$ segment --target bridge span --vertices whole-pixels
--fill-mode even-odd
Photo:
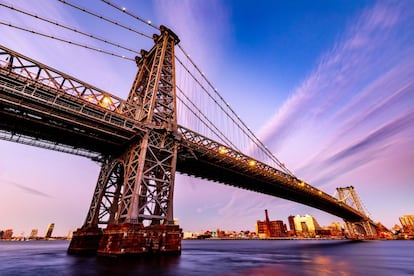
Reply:
[[[88,152],[93,156],[117,155],[131,140],[143,136],[146,126],[132,118],[128,112],[128,104],[115,96],[56,70],[4,47],[0,45],[0,56],[4,60],[13,60],[13,62],[2,62],[0,69],[0,111],[1,117],[0,126],[3,133],[3,139],[19,139],[20,136],[33,137],[32,143],[36,146],[36,141],[44,140],[53,145],[59,144],[76,154],[76,148],[82,153]],[[177,172],[261,193],[286,199],[314,207],[350,221],[358,221],[366,218],[363,214],[320,190],[294,177],[186,128],[179,125],[177,138],[180,142],[177,161]],[[105,98],[111,105],[105,104]]]
[[[177,124],[175,78],[175,45],[179,43],[178,37],[168,28],[160,26],[161,34],[152,36],[155,44],[149,52],[142,51],[142,57],[137,58],[138,71],[127,100],[122,99],[5,47],[0,46],[0,138],[85,156],[102,162],[102,168],[85,223],[74,235],[69,253],[96,252],[105,255],[139,254],[148,252],[149,244],[155,241],[165,244],[163,251],[176,253],[181,251],[180,230],[173,222],[172,205],[175,172],[181,173],[301,203],[327,212],[342,218],[350,224],[371,221],[364,213],[312,186],[290,174],[251,157],[237,150]],[[101,225],[108,226],[102,232]]]

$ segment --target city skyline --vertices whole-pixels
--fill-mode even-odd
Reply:
[[[194,1],[160,3],[156,1],[143,4],[124,1],[127,9],[150,20],[156,25],[165,24],[177,33],[183,46],[240,116],[254,131],[280,160],[301,179],[333,195],[336,187],[353,186],[373,219],[389,227],[399,223],[398,217],[413,213],[414,205],[412,201],[414,173],[411,168],[414,161],[414,27],[411,21],[414,11],[407,1],[391,2],[353,1],[312,2],[296,1],[291,3],[260,1],[256,3],[241,1],[199,3]],[[55,221],[55,233],[65,235],[69,229],[80,227],[84,221],[100,169],[99,164],[81,157],[0,141],[0,183],[3,189],[0,195],[1,227],[28,230]],[[315,209],[281,199],[242,190],[220,184],[179,175],[176,180],[174,212],[184,230],[203,230],[222,224],[224,228],[253,230],[255,221],[266,208],[276,217],[310,213],[324,225],[340,219]],[[136,71],[135,64],[23,32],[1,25],[0,43],[12,49],[124,98],[128,92]],[[4,2],[92,33],[97,33],[140,49],[150,49],[152,41],[105,30],[105,26],[90,23],[90,18],[56,1],[43,0],[36,3]],[[75,40],[79,37],[33,20],[2,7],[0,11],[4,20]],[[84,3],[78,0],[78,4],[138,26],[142,26],[101,3]],[[153,29],[145,27],[146,33],[154,33]]]

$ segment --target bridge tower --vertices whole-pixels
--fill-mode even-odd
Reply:
[[[172,253],[181,254],[181,230],[178,225],[174,225],[173,216],[173,202],[174,182],[178,145],[176,106],[175,75],[175,63],[174,46],[179,43],[179,37],[167,28],[161,25],[161,35],[153,34],[154,46],[150,51],[141,50],[141,57],[136,58],[138,70],[127,100],[134,107],[124,111],[142,124],[144,131],[137,132],[135,139],[125,146],[121,152],[112,156],[108,156],[102,166],[89,210],[84,225],[74,233],[68,250],[70,254],[95,253],[102,255],[129,255],[149,253]],[[106,225],[105,229],[100,228]]]
[[[371,219],[367,216],[365,211],[359,198],[353,186],[349,186],[347,187],[337,188],[338,196],[340,201],[353,207],[361,213],[366,215],[366,219],[359,221],[350,221],[344,220],[345,224],[345,229],[348,233],[349,238],[354,239],[375,239],[377,236],[376,226]]]

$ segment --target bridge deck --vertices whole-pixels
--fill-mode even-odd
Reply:
[[[82,90],[73,96],[62,88],[65,83],[79,83],[81,82],[28,58],[19,56],[10,50],[0,47],[0,55],[7,55],[9,59],[18,58],[23,58],[28,65],[14,66],[0,66],[0,129],[9,133],[24,135],[76,148],[80,148],[105,155],[114,154],[120,151],[133,139],[138,139],[145,130],[141,124],[132,118],[129,108],[123,100],[85,84],[77,85],[72,85],[71,90]],[[177,160],[177,171],[185,174],[210,180],[257,192],[279,197],[314,207],[343,218],[350,222],[366,219],[361,213],[316,188],[278,170],[218,143],[183,127],[179,127],[178,139],[180,139],[180,147]],[[19,74],[17,69],[38,66],[38,71],[35,77],[30,74]],[[39,79],[40,72],[46,72],[52,85],[44,83],[45,78]],[[81,94],[87,91],[91,91],[94,101],[90,101]],[[98,98],[101,101],[106,99],[111,106],[103,106],[97,103]]]

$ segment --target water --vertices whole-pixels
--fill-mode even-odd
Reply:
[[[137,259],[126,259],[95,257],[84,257],[67,255],[66,252],[69,242],[62,241],[0,242],[0,275],[130,275],[216,275],[225,276],[250,275],[414,275],[414,241],[376,241],[354,242],[345,241],[291,240],[274,241],[264,240],[184,240],[182,244],[183,249],[181,256],[142,257]]]

